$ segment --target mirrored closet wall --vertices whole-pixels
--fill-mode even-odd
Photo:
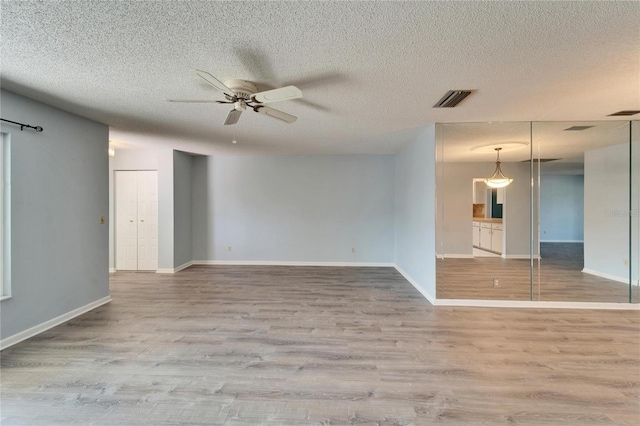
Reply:
[[[436,128],[437,188],[437,267],[436,298],[443,299],[629,303],[640,303],[640,121],[605,121],[601,122],[504,122],[438,124]]]

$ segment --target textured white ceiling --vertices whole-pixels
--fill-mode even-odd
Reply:
[[[23,2],[1,1],[1,87],[112,126],[111,137],[125,144],[167,147],[205,154],[292,153],[395,153],[428,123],[529,120],[611,120],[605,115],[623,109],[640,109],[640,2],[209,2],[75,1]],[[192,74],[195,68],[206,70],[221,79],[240,78],[254,81],[261,90],[295,83],[304,93],[304,98],[272,105],[300,118],[291,126],[251,112],[245,112],[236,126],[222,126],[228,105],[166,103],[163,98],[223,98]],[[475,89],[473,94],[454,109],[432,109],[432,105],[449,89]]]
[[[505,146],[509,148],[512,142],[527,143],[518,149],[507,149],[499,154],[502,163],[527,161],[532,157],[536,159],[554,159],[554,162],[542,163],[546,169],[560,169],[564,167],[572,168],[576,165],[582,165],[585,152],[619,144],[628,144],[631,131],[629,121],[591,121],[587,122],[533,122],[449,123],[439,125],[438,132],[437,157],[439,161],[450,162],[494,162],[497,158],[494,150],[472,150],[475,146],[489,144],[494,148]],[[591,126],[583,130],[565,130],[575,126]],[[635,134],[635,141],[640,136]],[[633,132],[638,132],[637,127]]]

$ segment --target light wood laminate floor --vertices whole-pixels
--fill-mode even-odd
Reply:
[[[1,413],[3,425],[178,425],[340,425],[522,424],[541,425],[638,424],[640,417],[640,312],[627,311],[553,310],[433,307],[392,268],[198,266],[168,276],[148,273],[117,273],[112,276],[112,302],[6,350],[1,353]]]
[[[437,298],[445,299],[526,300],[573,302],[591,302],[630,303],[629,285],[582,272],[583,266],[583,243],[541,243],[541,261],[534,261],[533,286],[533,296],[531,292],[531,260],[479,257],[467,259],[437,259]],[[632,286],[632,296],[633,303],[640,302],[640,287]],[[499,279],[499,285],[494,287],[493,278]]]

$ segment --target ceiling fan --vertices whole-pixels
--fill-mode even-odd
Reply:
[[[209,84],[220,91],[225,95],[226,101],[210,100],[166,99],[170,102],[207,103],[233,104],[233,108],[229,112],[224,123],[226,125],[231,125],[237,123],[242,113],[248,107],[259,113],[282,121],[290,124],[296,121],[297,117],[264,105],[263,104],[300,98],[302,97],[302,92],[296,86],[289,86],[261,92],[258,92],[257,86],[253,83],[248,81],[237,79],[229,80],[223,83],[215,77],[207,72],[200,70],[195,70],[196,74]]]

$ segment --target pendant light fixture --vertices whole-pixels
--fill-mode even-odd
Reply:
[[[503,173],[500,166],[501,163],[499,157],[499,153],[502,148],[495,148],[497,153],[496,168],[494,173],[491,177],[484,180],[486,185],[492,188],[500,188],[505,187],[511,183],[513,179],[506,177]]]

